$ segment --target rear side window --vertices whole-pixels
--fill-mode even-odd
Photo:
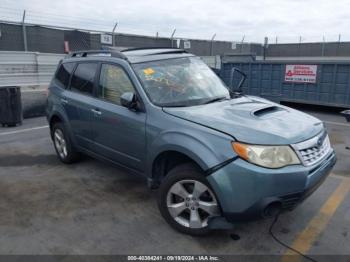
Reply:
[[[67,88],[69,84],[70,77],[75,65],[75,63],[63,63],[65,64],[61,64],[61,65],[58,71],[57,70],[56,78],[64,88]]]
[[[73,75],[71,82],[71,90],[87,94],[92,94],[93,92],[94,80],[97,69],[97,63],[82,63],[77,65],[77,67]]]

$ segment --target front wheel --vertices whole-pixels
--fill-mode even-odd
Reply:
[[[167,175],[160,186],[159,197],[159,208],[162,215],[170,225],[180,232],[192,235],[203,235],[209,233],[208,221],[210,217],[221,216],[220,207],[215,195],[205,177],[197,167],[191,164],[185,164],[174,168]]]

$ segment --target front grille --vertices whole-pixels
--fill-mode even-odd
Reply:
[[[311,139],[298,144],[293,145],[302,162],[305,166],[310,166],[315,164],[321,160],[327,155],[331,148],[329,139],[328,134],[324,133],[322,134],[317,136]]]

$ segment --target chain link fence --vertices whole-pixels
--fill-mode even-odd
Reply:
[[[247,43],[235,43],[224,41],[170,38],[135,35],[119,33],[113,33],[105,31],[91,31],[68,28],[29,24],[22,24],[17,22],[0,21],[0,51],[26,51],[50,53],[66,53],[70,51],[83,50],[96,50],[112,48],[113,47],[118,49],[142,47],[175,47],[187,49],[190,52],[202,56],[208,56],[221,55],[225,53],[254,53],[261,55],[263,46],[259,44]]]

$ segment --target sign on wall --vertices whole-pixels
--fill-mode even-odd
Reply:
[[[191,42],[187,40],[188,41],[184,41],[184,49],[190,49],[191,47]]]
[[[317,65],[286,65],[285,76],[285,82],[306,83],[316,83],[317,71]]]
[[[112,35],[108,34],[101,34],[101,44],[105,44],[112,45],[113,43],[112,39]]]

